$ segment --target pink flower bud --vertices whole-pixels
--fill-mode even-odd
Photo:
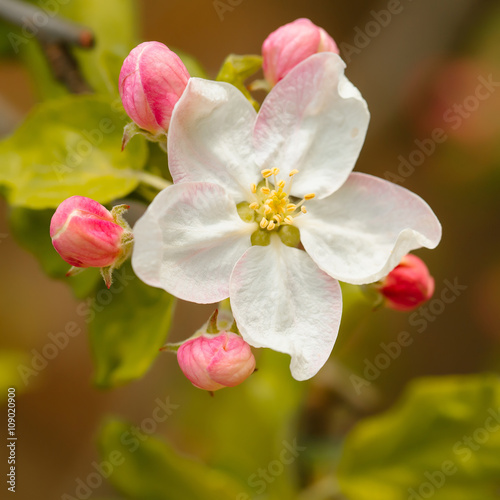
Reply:
[[[181,345],[177,352],[177,356],[180,367],[184,374],[196,387],[209,391],[214,391],[226,387],[232,387],[238,385],[251,375],[255,368],[255,359],[249,345],[238,335],[231,332],[222,331],[217,334],[205,334],[187,341]]]
[[[167,132],[174,107],[184,91],[190,77],[189,73],[179,57],[161,42],[144,42],[133,49],[123,63],[119,79],[119,90],[123,105],[128,115],[138,126],[154,135]]]
[[[379,290],[386,299],[386,305],[394,310],[407,311],[417,308],[431,297],[434,291],[434,280],[425,264],[421,259],[414,255],[410,254],[404,256],[400,263],[383,281]]]
[[[313,54],[320,52],[333,52],[338,54],[339,50],[334,40],[327,34],[325,30],[312,23],[309,19],[302,18],[294,21],[279,28],[268,36],[264,42],[262,47],[263,63],[263,70],[265,79],[273,86],[287,74],[290,70]]]
[[[120,256],[122,251],[122,238],[127,229],[117,224],[112,214],[103,206],[94,200],[80,196],[72,196],[60,204],[53,216],[51,221],[50,230],[53,246],[62,258],[72,266],[84,268],[89,267],[103,267],[112,266]]]

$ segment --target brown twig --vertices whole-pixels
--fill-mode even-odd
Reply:
[[[91,30],[87,28],[62,18],[53,12],[48,12],[36,6],[17,0],[0,0],[0,17],[13,24],[22,28],[29,33],[34,33],[38,39],[53,43],[62,43],[85,48],[91,48],[94,44],[94,36]]]

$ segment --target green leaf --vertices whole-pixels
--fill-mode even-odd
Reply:
[[[494,375],[475,375],[419,379],[411,385],[402,401],[395,407],[384,414],[361,421],[348,436],[338,472],[341,489],[350,500],[418,500],[431,497],[435,500],[494,500],[500,497],[499,459],[500,453],[500,379]]]
[[[208,457],[209,464],[235,477],[243,484],[250,484],[251,498],[294,499],[297,492],[297,467],[304,451],[295,426],[297,414],[308,386],[306,382],[298,382],[291,377],[289,366],[290,360],[289,356],[266,349],[255,349],[257,371],[239,386],[216,391],[213,399],[209,398],[206,392],[193,387],[185,377],[168,388],[173,400],[182,402],[180,409],[171,416],[171,423],[186,442],[195,443],[192,452]],[[272,478],[270,482],[259,479],[259,469]],[[270,467],[284,467],[278,476],[268,471]],[[230,323],[224,326],[219,322],[219,328],[229,329]],[[265,487],[265,497],[258,496]],[[296,453],[288,452],[289,448],[296,449]],[[282,462],[283,453],[287,460]]]
[[[147,158],[147,149],[142,138],[133,139],[125,151],[121,152],[122,131],[127,121],[119,108],[106,98],[95,96],[68,96],[55,101],[48,101],[38,106],[11,137],[0,143],[0,184],[7,186],[7,199],[10,204],[34,209],[55,208],[65,199],[73,195],[86,196],[105,203],[126,195],[138,186],[137,170],[143,168]]]
[[[103,286],[97,293],[88,318],[91,344],[95,366],[95,382],[98,386],[107,388],[125,383],[143,376],[149,368],[159,353],[159,349],[164,343],[171,323],[175,301],[173,297],[162,290],[148,286],[133,274],[129,262],[113,273],[114,282],[109,291]]]
[[[54,210],[32,210],[17,207],[12,209],[9,214],[9,222],[12,233],[20,245],[36,257],[45,273],[53,278],[63,280],[72,287],[76,296],[80,298],[88,296],[102,279],[97,269],[91,268],[73,277],[65,277],[71,266],[60,257],[53,247],[49,232],[50,223]]]
[[[244,84],[245,80],[257,72],[262,67],[262,57],[254,55],[245,55],[243,56],[231,54],[225,60],[217,76],[216,80],[230,83],[240,90],[256,109],[258,109],[258,103],[254,100]]]
[[[134,426],[118,420],[111,420],[105,424],[100,434],[99,445],[102,460],[117,464],[108,479],[118,491],[130,499],[145,500],[207,500],[211,499],[224,500],[236,500],[246,497],[244,488],[230,477],[217,470],[209,468],[197,461],[181,456],[165,442],[155,437],[143,434],[140,441],[133,433]]]

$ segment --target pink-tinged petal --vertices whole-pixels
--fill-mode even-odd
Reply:
[[[134,237],[135,241],[132,259],[132,265],[137,275],[147,284],[164,289],[168,292],[184,300],[201,303],[214,303],[229,297],[229,279],[234,265],[247,249],[251,246],[250,235],[256,228],[256,223],[244,223],[238,215],[234,202],[221,186],[207,183],[183,183],[168,187],[158,194],[134,228]]]
[[[224,346],[225,338],[221,336],[217,337],[212,335],[208,335],[195,338],[187,341],[180,346],[177,352],[177,357],[179,365],[185,376],[190,380],[192,384],[201,389],[212,391],[218,390],[226,386],[213,380],[209,374],[207,369],[211,362],[213,357]]]
[[[222,332],[219,334],[225,336],[225,344],[215,353],[207,370],[212,380],[228,387],[233,387],[238,385],[249,377],[255,371],[255,359],[250,347],[240,336],[231,332]]]
[[[248,198],[250,191],[250,185],[259,181],[259,170],[253,160],[252,131],[256,116],[255,110],[239,90],[227,83],[210,81],[196,78],[192,78],[174,111],[170,128],[168,145],[169,167],[175,183],[186,182],[212,182],[223,186],[237,203]]]
[[[231,332],[222,331],[217,334],[205,334],[187,341],[181,345],[177,353],[179,365],[186,377],[198,388],[210,391],[214,391],[226,387],[233,387],[241,383],[252,374],[255,368],[255,359],[249,345],[238,335]]]
[[[426,265],[419,257],[409,254],[404,256],[399,264],[385,277],[380,285],[374,285],[386,300],[385,302],[387,306],[393,309],[403,311],[410,311],[420,306],[433,296],[435,285],[434,279],[430,274]]]
[[[77,267],[106,267],[112,265],[117,259],[121,253],[122,245],[121,241],[124,231],[122,227],[114,222],[112,215],[106,208],[94,200],[79,196],[73,196],[61,203],[52,217],[50,230],[53,246],[63,259],[71,265]]]
[[[339,190],[326,199],[307,202],[308,213],[296,219],[296,225],[300,229],[301,241],[305,249],[320,268],[338,280],[354,284],[364,284],[376,281],[388,274],[401,260],[404,255],[420,247],[435,248],[441,239],[441,226],[437,218],[425,201],[415,194],[400,186],[366,174],[353,173]]]
[[[76,210],[82,211],[101,219],[113,222],[113,218],[111,214],[104,206],[92,199],[80,196],[73,196],[63,201],[58,207],[51,220],[50,233],[51,238],[55,236],[63,227],[71,213]]]
[[[345,64],[336,53],[324,52],[310,57],[296,67],[274,87],[265,100],[259,113],[254,132],[257,163],[263,168],[279,167],[284,175],[295,169],[300,170],[294,181],[292,194],[298,197],[313,192],[320,198],[328,196],[343,184],[351,172],[362,147],[369,121],[369,114],[366,103],[358,91],[347,79],[344,74]]]
[[[323,28],[319,28],[320,34],[320,41],[318,49],[318,52],[333,52],[339,54],[340,52],[338,47],[334,40]]]
[[[318,27],[313,24],[310,20],[302,18],[280,27],[269,35],[264,42],[262,48],[264,77],[273,86],[298,64],[310,56],[318,52],[318,48],[321,40],[321,35]]]
[[[149,106],[157,122],[163,130],[168,130],[174,108],[184,91],[188,83],[190,76],[186,68],[179,57],[172,51],[162,44],[154,41],[155,49],[144,51],[139,61],[139,70],[141,74],[144,92],[147,97]]]
[[[327,51],[333,52],[338,54],[339,50],[333,39],[329,36],[325,30],[317,26],[308,19],[302,18],[282,26],[270,34],[264,42],[262,48],[264,77],[273,86],[284,77],[297,65],[315,53]]]
[[[305,380],[315,375],[328,359],[336,339],[340,322],[342,307],[341,291],[338,282],[319,269],[309,256],[303,251],[283,245],[275,235],[269,246],[252,246],[237,263],[231,277],[230,291],[232,310],[243,338],[253,347],[267,347],[277,351],[289,354],[292,358],[290,367],[293,377],[298,380]]]
[[[125,60],[120,73],[119,84],[119,91],[125,109],[130,118],[140,127],[154,134],[164,132],[168,129],[173,109],[183,92],[189,79],[189,73],[178,56],[162,43],[156,42],[144,42],[133,49]]]

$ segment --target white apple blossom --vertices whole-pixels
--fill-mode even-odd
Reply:
[[[315,375],[329,357],[339,329],[342,307],[339,280],[355,284],[373,283],[389,273],[409,251],[421,247],[434,248],[440,240],[441,228],[436,216],[422,199],[405,189],[382,179],[352,171],[363,143],[369,120],[367,106],[359,92],[344,76],[344,64],[337,54],[321,52],[306,59],[277,84],[265,100],[258,115],[240,92],[229,84],[192,78],[173,113],[168,140],[169,165],[175,184],[160,192],[135,227],[135,246],[132,263],[136,273],[146,283],[163,289],[182,299],[200,303],[212,303],[230,297],[233,313],[243,338],[252,346],[270,348],[291,355],[291,372],[298,381]]]

